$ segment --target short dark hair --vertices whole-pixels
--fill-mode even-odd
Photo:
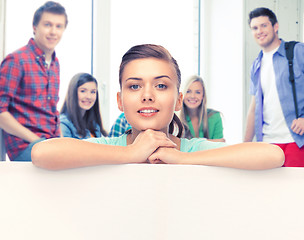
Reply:
[[[267,16],[272,24],[273,27],[277,22],[278,22],[275,13],[271,10],[267,8],[261,7],[260,8],[256,8],[249,13],[249,15],[248,24],[250,25],[252,19],[255,18],[262,16]]]
[[[64,15],[66,19],[65,27],[67,26],[68,22],[68,20],[66,12],[64,7],[59,3],[51,1],[49,1],[37,9],[34,15],[33,20],[33,26],[37,26],[39,23],[41,19],[42,14],[45,12],[47,12],[60,15]]]

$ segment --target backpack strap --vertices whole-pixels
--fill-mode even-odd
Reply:
[[[297,100],[295,83],[293,67],[294,48],[294,46],[299,42],[295,41],[291,41],[289,42],[285,42],[285,46],[286,56],[288,61],[289,69],[289,81],[291,82],[292,86],[293,96],[295,109],[296,117],[297,118],[299,117],[298,112],[298,107]]]

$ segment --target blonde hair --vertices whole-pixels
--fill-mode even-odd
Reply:
[[[203,80],[200,76],[194,75],[189,78],[185,85],[183,95],[185,96],[190,86],[193,82],[198,82],[202,85],[203,93],[203,98],[201,103],[197,110],[199,121],[199,125],[200,127],[203,122],[203,130],[204,136],[205,138],[209,138],[208,122],[207,107],[207,101],[205,85]],[[185,137],[190,138],[192,138],[187,121],[186,116],[189,115],[188,107],[186,106],[184,102],[183,103],[182,109],[181,111],[180,118],[184,126],[185,132]]]

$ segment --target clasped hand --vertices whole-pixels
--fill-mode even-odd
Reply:
[[[161,163],[177,163],[178,156],[181,152],[177,149],[177,145],[163,132],[162,132],[149,129],[144,131],[139,134],[131,145],[129,145],[132,149],[132,150],[136,157],[136,162],[142,163],[149,162],[154,164]]]

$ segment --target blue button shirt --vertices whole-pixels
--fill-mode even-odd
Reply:
[[[282,109],[287,125],[296,144],[301,148],[304,144],[304,135],[301,136],[293,132],[290,128],[293,120],[296,119],[295,109],[292,90],[292,86],[289,80],[289,76],[288,61],[286,57],[285,47],[285,43],[282,39],[279,49],[273,54],[273,64],[274,68],[276,85]],[[260,78],[261,66],[261,61],[264,53],[261,51],[253,63],[251,70],[251,80],[250,93],[255,96],[256,103],[255,116],[255,130],[257,141],[262,141],[263,139],[262,127],[264,122],[263,119],[263,95]],[[299,43],[295,46],[294,53],[294,72],[296,88],[299,115],[300,119],[304,117],[304,47],[304,43]]]
[[[80,136],[78,133],[76,128],[69,118],[68,118],[66,114],[60,114],[60,124],[61,132],[64,137],[68,137],[80,139],[84,139],[91,138],[90,130],[86,129],[86,136],[84,137]],[[95,138],[96,137],[101,137],[100,126],[96,124]]]

